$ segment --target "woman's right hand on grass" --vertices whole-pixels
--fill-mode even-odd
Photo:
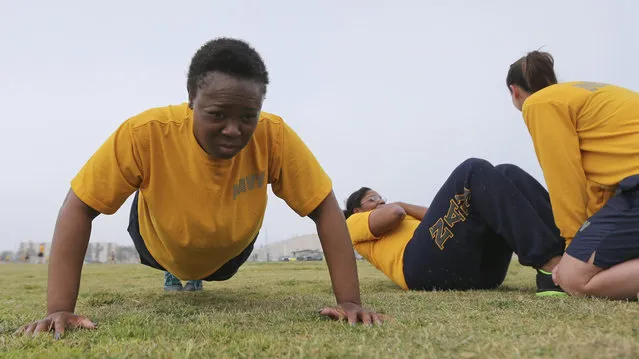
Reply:
[[[82,267],[90,238],[92,221],[100,214],[80,200],[70,188],[60,211],[56,223],[49,259],[47,294],[47,313],[51,313],[44,318],[23,326],[16,331],[16,335],[25,335],[34,336],[43,332],[47,333],[53,331],[56,339],[61,338],[66,329],[74,329],[78,328],[95,329],[96,325],[89,318],[73,314],[78,296]]]
[[[44,319],[30,323],[18,329],[15,334],[18,335],[30,335],[35,336],[37,333],[54,331],[54,335],[55,339],[60,339],[64,333],[66,329],[75,329],[79,328],[90,329],[94,329],[98,326],[86,317],[69,312],[57,312],[49,315]]]

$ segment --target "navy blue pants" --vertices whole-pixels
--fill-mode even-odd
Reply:
[[[434,198],[427,212],[404,251],[404,276],[409,289],[420,290],[447,290],[490,289],[498,287],[504,280],[514,251],[522,265],[539,268],[552,258],[563,254],[565,242],[555,224],[548,193],[534,178],[517,166],[507,164],[495,166],[484,160],[471,158],[465,161],[454,170]]]
[[[166,271],[151,255],[146,246],[143,238],[140,233],[138,210],[138,202],[139,192],[136,190],[130,213],[128,231],[139,254],[141,263],[156,269]],[[224,281],[229,279],[237,273],[241,265],[245,263],[252,253],[257,236],[256,236],[246,249],[241,253],[226,263],[215,272],[208,276],[200,279],[206,281]]]
[[[610,198],[604,206],[584,223],[566,250],[568,254],[584,262],[588,261],[595,252],[594,265],[603,269],[607,269],[613,266],[639,257],[639,175],[633,175],[621,181],[614,197]]]

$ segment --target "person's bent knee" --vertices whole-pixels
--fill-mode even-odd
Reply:
[[[468,158],[461,163],[460,168],[461,166],[466,167],[468,167],[473,170],[475,170],[487,168],[493,168],[493,165],[488,161],[484,159],[478,158]]]
[[[509,174],[514,173],[525,172],[519,166],[512,164],[507,163],[505,164],[500,164],[495,166],[495,169],[506,176]]]
[[[559,267],[555,271],[553,275],[553,281],[559,286],[567,293],[574,296],[582,297],[586,295],[585,288],[585,283],[579,282],[579,276],[568,274],[567,275],[563,274]]]
[[[590,268],[592,265],[581,261],[569,255],[564,255],[564,256],[553,272],[553,280],[567,293],[573,296],[582,297],[590,295],[588,288],[588,284],[595,274],[599,271],[594,268]]]

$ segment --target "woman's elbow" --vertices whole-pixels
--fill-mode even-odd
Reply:
[[[397,205],[392,205],[393,210],[392,210],[391,214],[395,217],[400,220],[403,220],[407,214],[405,210],[401,207]]]

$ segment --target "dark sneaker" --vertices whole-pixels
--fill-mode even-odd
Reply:
[[[183,289],[181,281],[176,277],[170,273],[165,271],[164,276],[164,290],[167,291],[182,291]]]
[[[555,284],[552,278],[552,274],[539,269],[537,269],[536,283],[537,287],[536,296],[565,296],[567,295],[560,286]]]
[[[201,291],[203,288],[202,281],[200,280],[189,280],[184,287],[184,290],[187,291]]]

